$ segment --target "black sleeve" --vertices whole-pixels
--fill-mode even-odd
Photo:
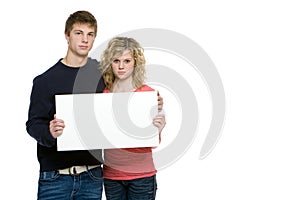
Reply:
[[[52,137],[49,128],[49,122],[54,118],[53,113],[54,115],[54,108],[55,106],[51,96],[45,80],[42,76],[38,76],[33,80],[33,84],[30,98],[30,102],[28,116],[28,120],[26,123],[26,129],[29,135],[34,138],[39,144],[43,146],[50,147],[56,145],[56,139]]]

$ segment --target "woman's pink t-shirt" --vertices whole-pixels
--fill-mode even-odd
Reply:
[[[104,163],[103,172],[104,178],[115,180],[129,180],[153,176],[157,171],[154,165],[152,154],[152,147],[145,147],[141,148],[132,148],[110,149],[104,149]],[[142,87],[135,90],[134,92],[153,91],[155,90],[145,84]],[[107,88],[102,92],[107,93],[111,93]]]

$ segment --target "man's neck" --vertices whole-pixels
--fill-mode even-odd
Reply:
[[[89,56],[85,56],[79,57],[81,56],[76,56],[68,54],[62,59],[62,61],[61,62],[66,65],[70,67],[81,67],[85,65],[87,61],[88,57]]]

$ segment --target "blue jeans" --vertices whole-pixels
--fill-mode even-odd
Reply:
[[[92,169],[82,173],[77,176],[59,174],[58,171],[40,172],[38,191],[38,199],[41,200],[71,200],[69,199],[76,200],[101,200],[102,196],[103,184],[103,176],[101,166],[96,168]]]
[[[156,175],[149,177],[130,180],[126,180],[122,181],[120,180],[116,180],[104,179],[104,186],[106,198],[108,200],[155,200],[156,192],[157,188]]]

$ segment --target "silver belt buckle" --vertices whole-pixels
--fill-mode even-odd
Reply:
[[[76,168],[77,167],[73,166],[69,168],[69,174],[73,176],[78,176],[81,174],[76,171]]]

